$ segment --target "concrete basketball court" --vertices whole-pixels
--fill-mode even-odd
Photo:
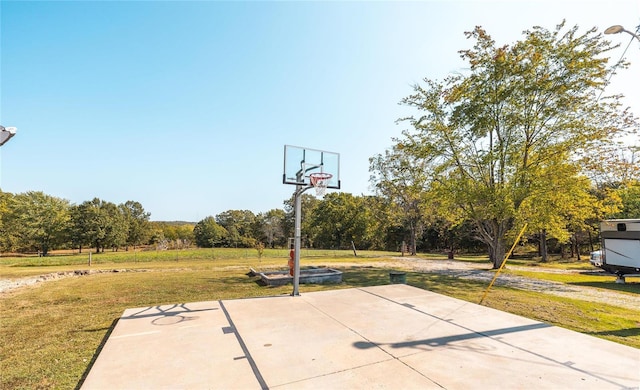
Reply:
[[[402,284],[305,293],[297,297],[286,296],[202,302],[175,305],[128,309],[122,315],[82,385],[82,389],[414,389],[638,389],[640,385],[640,350]]]

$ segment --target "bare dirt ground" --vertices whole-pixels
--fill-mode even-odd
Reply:
[[[524,290],[535,291],[553,295],[577,299],[597,303],[603,303],[640,311],[640,297],[636,295],[590,287],[571,285],[563,283],[511,275],[501,273],[495,284]],[[486,282],[487,287],[496,273],[489,270],[488,264],[481,264],[450,260],[428,260],[404,257],[398,257],[386,262],[356,263],[331,263],[331,267],[366,266],[391,268],[398,267],[408,268],[416,272],[433,273],[461,278]],[[127,272],[128,270],[98,270],[94,271],[75,271],[56,273],[11,280],[5,279],[0,279],[0,294],[14,289],[68,277],[77,277],[100,272]],[[588,272],[582,271],[562,270],[539,267],[534,270],[540,272],[565,273]],[[594,268],[593,274],[601,274],[603,278],[610,278],[615,281],[615,276]],[[532,270],[525,267],[509,266],[509,269]],[[135,270],[139,272],[145,270]]]
[[[51,273],[42,275],[13,279],[0,279],[0,294],[14,289],[27,286],[31,286],[45,282],[58,280],[63,278],[72,277],[78,277],[92,274],[103,273],[130,272],[132,270],[118,269],[111,270],[81,270]],[[136,270],[136,272],[143,272],[146,270]]]

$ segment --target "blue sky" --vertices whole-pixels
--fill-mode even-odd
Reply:
[[[112,1],[1,1],[0,6],[0,124],[18,127],[18,134],[0,149],[0,189],[10,192],[40,191],[78,203],[97,197],[118,204],[132,199],[141,203],[152,219],[197,221],[230,209],[248,209],[258,213],[281,207],[295,187],[281,184],[285,143],[341,153],[341,190],[357,195],[370,193],[368,159],[388,148],[404,128],[394,121],[411,112],[397,103],[411,92],[411,86],[425,78],[441,80],[451,72],[465,72],[457,52],[472,46],[463,33],[481,24],[499,44],[509,44],[522,38],[522,31],[536,25],[551,29],[563,20],[584,30],[619,24],[632,31],[640,24],[640,1],[529,1],[317,2]],[[626,54],[632,65],[615,79],[610,90],[627,94],[626,104],[640,114],[640,44],[634,41]],[[632,36],[621,34],[608,37],[622,46],[611,55],[620,56]]]

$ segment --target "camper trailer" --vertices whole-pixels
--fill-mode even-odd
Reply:
[[[602,258],[600,267],[608,272],[618,275],[618,282],[624,283],[624,275],[640,274],[640,219],[618,219],[602,221],[600,225],[602,244]]]

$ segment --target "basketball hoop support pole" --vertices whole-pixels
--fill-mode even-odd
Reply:
[[[295,217],[294,240],[294,265],[293,288],[292,296],[299,296],[300,266],[301,233],[301,195],[307,190],[314,187],[310,186],[305,187],[301,185],[297,185],[294,194],[294,211]]]

